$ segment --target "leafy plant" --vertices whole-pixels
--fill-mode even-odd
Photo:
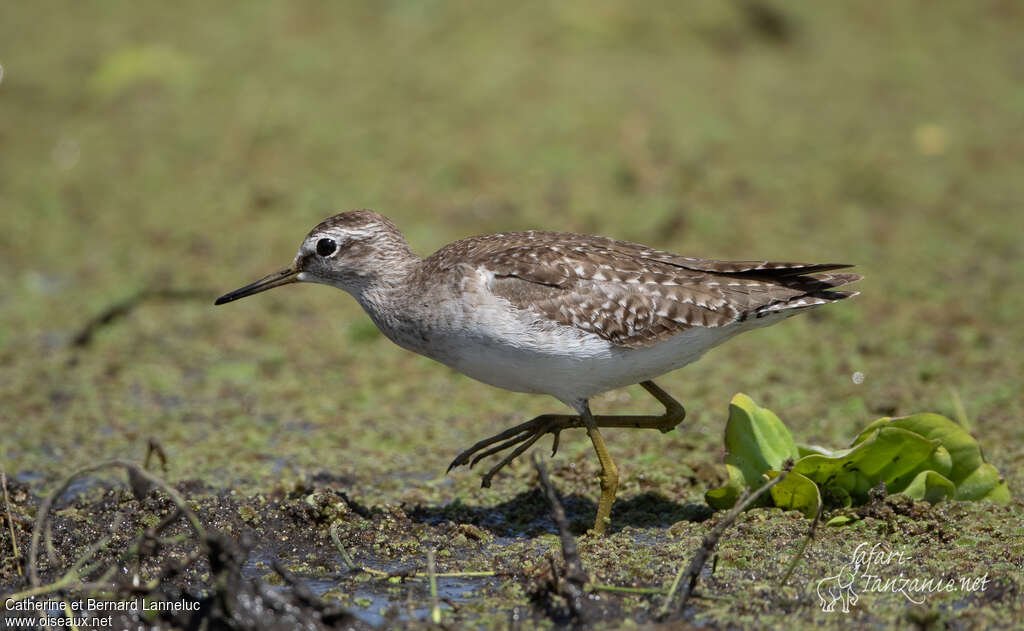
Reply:
[[[799,511],[812,518],[822,505],[844,507],[866,502],[871,489],[883,483],[889,494],[899,493],[934,503],[944,499],[983,500],[1005,503],[1011,501],[1008,489],[995,467],[985,462],[978,444],[965,429],[950,419],[937,414],[923,413],[901,418],[882,418],[873,422],[858,435],[847,449],[831,450],[817,446],[797,445],[788,429],[774,413],[757,405],[749,396],[741,393],[733,396],[725,432],[727,483],[721,487],[707,491],[707,503],[718,510],[732,507],[745,490],[756,488],[778,475],[787,461],[792,461],[792,469],[786,479],[772,488],[760,503]]]

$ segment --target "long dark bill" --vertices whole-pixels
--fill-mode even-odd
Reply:
[[[287,284],[293,283],[298,281],[298,271],[292,268],[288,268],[269,275],[255,282],[230,292],[218,298],[214,304],[219,305],[234,301],[272,288]]]

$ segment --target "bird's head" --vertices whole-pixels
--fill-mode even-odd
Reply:
[[[303,241],[291,266],[217,298],[215,304],[220,305],[276,287],[296,282],[311,282],[331,285],[358,296],[368,288],[403,276],[408,263],[416,259],[404,238],[395,225],[383,215],[369,210],[358,210],[339,214],[325,220],[312,229]]]

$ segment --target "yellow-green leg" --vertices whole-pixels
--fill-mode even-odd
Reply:
[[[599,499],[597,513],[593,530],[596,535],[604,535],[607,527],[610,523],[610,515],[618,484],[618,470],[609,453],[596,421],[590,411],[588,405],[584,402],[581,417],[586,425],[587,431],[600,461],[601,469],[600,477],[601,495]]]
[[[501,469],[524,452],[546,433],[553,434],[552,456],[557,450],[561,430],[576,427],[585,427],[597,453],[601,466],[601,494],[594,531],[598,534],[604,533],[610,520],[610,514],[618,482],[618,472],[598,427],[655,429],[664,433],[672,430],[685,419],[685,409],[667,393],[651,381],[643,381],[640,385],[666,408],[663,415],[592,415],[585,400],[578,405],[579,415],[552,414],[542,415],[479,442],[459,454],[449,466],[449,471],[455,467],[467,464],[471,467],[484,458],[511,449],[509,453],[482,476],[482,486],[489,487],[492,478]]]

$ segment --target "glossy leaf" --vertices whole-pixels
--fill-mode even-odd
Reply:
[[[1001,477],[997,469],[989,463],[984,463],[957,485],[955,500],[983,500],[992,501],[1003,504],[1008,504],[1011,499],[1009,491],[1005,481]]]
[[[813,445],[795,445],[788,430],[773,412],[758,406],[747,395],[737,394],[732,400],[725,434],[728,481],[722,488],[707,491],[707,503],[716,508],[732,507],[745,490],[759,487],[767,479],[777,476],[784,462],[792,458],[795,462],[789,477],[771,490],[771,501],[777,506],[801,511],[804,515],[813,516],[821,505],[847,507],[867,501],[871,489],[884,482],[887,493],[901,493],[913,498],[934,503],[944,499],[985,500],[1007,503],[1011,500],[1008,488],[995,467],[985,462],[977,442],[962,426],[940,415],[925,413],[899,418],[883,418],[876,420],[860,433],[849,448],[836,450]]]
[[[812,518],[816,515],[821,505],[821,498],[818,487],[815,483],[808,478],[798,473],[790,472],[785,479],[769,489],[774,505],[783,509],[800,511],[805,517]],[[766,474],[770,480],[780,475],[780,471],[770,471]]]
[[[794,467],[794,471],[802,474],[822,485],[836,484],[851,492],[864,492],[879,482],[888,482],[915,469],[918,465],[928,459],[938,446],[938,441],[931,441],[913,432],[897,428],[884,427],[874,431],[856,446],[849,449],[836,451],[833,457],[813,454],[800,459]]]
[[[725,428],[725,444],[727,451],[725,462],[733,465],[740,469],[749,486],[757,480],[756,486],[760,486],[763,474],[770,470],[779,470],[787,459],[795,460],[799,458],[799,453],[788,429],[774,413],[767,409],[760,407],[747,395],[740,393],[733,397],[729,410],[730,414]]]
[[[866,440],[871,431],[882,428],[901,428],[940,442],[942,446],[923,464],[886,488],[891,492],[901,492],[921,472],[931,470],[948,479],[956,489],[954,498],[960,500],[984,500],[1006,503],[1010,501],[1009,491],[995,467],[985,462],[980,447],[975,439],[962,426],[943,416],[931,413],[922,413],[906,417],[877,419],[855,439],[854,444]]]
[[[729,508],[734,505],[744,490],[758,488],[766,481],[764,474],[771,470],[779,470],[787,459],[798,459],[799,454],[789,431],[777,416],[769,410],[760,407],[747,395],[739,393],[731,401],[725,431],[725,444],[727,452],[725,458],[728,480],[724,486],[709,491],[704,495],[708,504],[717,509]],[[765,496],[757,505],[765,505],[769,501]]]
[[[932,470],[926,470],[919,473],[903,488],[898,491],[894,491],[918,500],[925,500],[931,503],[935,503],[944,499],[950,499],[954,498],[956,491],[954,484],[947,478]]]
[[[712,507],[719,510],[731,508],[736,503],[743,492],[749,486],[742,473],[737,467],[727,463],[726,467],[728,478],[726,484],[721,487],[707,491],[705,494],[705,501]]]

